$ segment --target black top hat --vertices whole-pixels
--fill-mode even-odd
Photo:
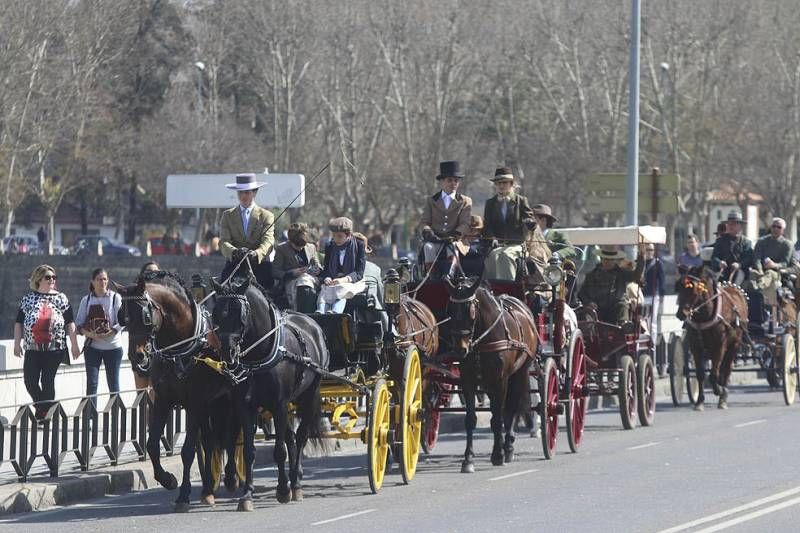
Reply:
[[[461,171],[460,167],[460,163],[457,161],[441,161],[440,164],[440,173],[436,177],[437,181],[447,177],[455,177],[459,179],[463,178],[464,176]]]

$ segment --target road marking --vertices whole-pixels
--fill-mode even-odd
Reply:
[[[744,511],[778,500],[800,493],[800,487],[796,487],[764,498],[711,515],[689,522],[675,526],[671,528],[663,530],[657,533],[675,533],[687,530],[700,525]]]
[[[740,428],[754,425],[763,423],[767,421],[766,419],[760,419],[753,421],[739,424],[732,426],[735,428]]]
[[[346,519],[370,513],[374,512],[378,509],[369,509],[361,511],[352,513],[329,519],[324,520],[312,523],[311,526],[315,526],[322,525]]]
[[[626,450],[635,450],[647,448],[659,445],[661,443],[659,442],[652,442],[645,444],[626,448]]]
[[[767,514],[795,505],[800,504],[800,497],[798,497],[747,514],[699,531],[696,533],[711,533],[737,525],[741,523],[746,522]]]
[[[487,481],[497,481],[515,477],[528,474],[533,473],[538,471],[538,469],[532,469],[530,470],[521,471],[501,476],[491,478]]]

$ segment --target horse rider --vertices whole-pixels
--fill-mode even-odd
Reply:
[[[614,248],[602,247],[600,253],[600,263],[592,271],[588,273],[581,287],[578,295],[584,307],[595,309],[600,320],[611,323],[623,324],[629,321],[629,302],[626,296],[628,284],[637,283],[641,280],[645,263],[640,251],[636,261],[636,267],[632,270],[623,269],[619,264],[625,257],[624,252]]]
[[[730,280],[740,285],[747,278],[753,263],[753,249],[751,241],[742,234],[745,221],[740,210],[731,210],[728,215],[726,223],[726,232],[718,237],[714,245],[711,262],[711,268],[720,273],[720,277],[725,280]]]
[[[236,175],[236,182],[227,184],[226,187],[237,191],[239,205],[223,212],[220,223],[221,234],[220,249],[227,261],[221,274],[222,281],[227,280],[244,255],[258,283],[267,289],[271,288],[272,280],[270,255],[273,251],[274,239],[274,215],[270,211],[260,207],[255,202],[258,189],[267,184],[256,181],[256,175],[251,173]]]
[[[580,255],[577,249],[573,247],[565,235],[553,227],[558,220],[552,213],[551,206],[544,204],[536,204],[532,208],[535,219],[545,238],[550,249],[562,259],[573,259]]]
[[[757,241],[754,251],[754,264],[750,273],[753,287],[762,291],[765,301],[774,311],[778,304],[777,291],[781,284],[781,270],[788,268],[792,264],[793,254],[792,242],[783,235],[787,224],[784,219],[776,217],[771,221],[770,233],[762,237]]]
[[[317,253],[316,247],[305,223],[292,223],[287,230],[288,240],[275,245],[275,257],[273,263],[273,273],[275,277],[282,280],[284,292],[290,308],[303,313],[313,313],[316,307],[319,282],[318,275],[322,269]]]
[[[464,176],[457,160],[440,162],[440,173],[436,177],[441,190],[432,196],[428,198],[424,207],[420,227],[423,244],[424,265],[426,273],[430,273],[446,242],[452,242],[455,248],[463,255],[468,254],[468,248],[461,240],[469,231],[472,203],[471,198],[456,192]],[[450,249],[446,252],[451,259],[450,273],[453,273],[457,258]]]
[[[498,167],[490,180],[494,185],[496,194],[487,200],[484,211],[484,221],[483,240],[491,241],[493,249],[489,254],[485,263],[485,276],[489,279],[512,280],[516,279],[519,262],[523,256],[523,246],[527,231],[536,228],[536,223],[533,212],[526,197],[515,192],[515,177],[509,167]]]

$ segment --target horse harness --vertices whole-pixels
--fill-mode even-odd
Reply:
[[[693,329],[700,331],[706,330],[721,322],[727,326],[734,328],[739,328],[739,311],[737,307],[730,297],[714,283],[711,288],[716,292],[698,305],[690,309],[685,320],[686,324]],[[706,282],[699,278],[687,275],[683,286],[688,289],[696,288],[703,294],[709,294],[708,286]],[[714,309],[712,316],[709,320],[697,323],[690,318],[695,312],[712,302],[715,302]],[[722,298],[723,296],[728,298],[732,303],[735,316],[735,325],[730,324],[722,315]]]
[[[511,350],[522,351],[528,358],[532,358],[534,353],[527,344],[512,338],[505,318],[505,314],[512,314],[512,308],[529,314],[528,310],[518,303],[511,297],[504,295],[497,297],[491,296],[497,306],[498,316],[494,321],[477,339],[471,340],[469,352],[490,353],[496,353]],[[469,315],[473,320],[470,338],[474,337],[475,329],[477,322],[477,294],[473,295],[464,299],[449,298],[452,303],[469,303]],[[503,323],[504,339],[490,342],[482,342],[485,337],[494,330],[499,323]],[[520,340],[525,336],[521,325],[518,321],[514,321],[517,325],[517,330]]]

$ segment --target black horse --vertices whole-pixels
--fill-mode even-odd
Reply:
[[[234,392],[234,402],[244,430],[244,455],[246,477],[238,510],[249,511],[253,509],[254,419],[259,411],[266,410],[272,414],[275,427],[274,459],[278,469],[277,501],[283,503],[303,500],[301,453],[308,441],[320,441],[321,402],[320,395],[321,374],[316,369],[326,370],[329,363],[329,354],[322,329],[313,320],[302,314],[279,311],[266,295],[263,289],[250,277],[238,273],[224,286],[212,281],[216,294],[212,322],[218,328],[216,333],[221,343],[220,353],[231,371],[244,370],[250,375]],[[292,431],[289,421],[289,403],[295,406],[294,414],[300,420],[296,432]],[[288,479],[284,468],[288,454],[289,472]]]
[[[230,490],[235,490],[237,481],[234,457],[236,429],[232,412],[232,387],[230,381],[213,369],[215,356],[212,344],[218,346],[218,342],[211,332],[210,318],[194,302],[189,292],[178,277],[168,272],[147,272],[132,286],[116,288],[123,298],[118,321],[127,328],[130,343],[140,361],[148,361],[155,398],[150,416],[147,449],[153,466],[155,479],[164,487],[170,490],[177,488],[176,477],[162,468],[160,461],[160,440],[171,410],[179,405],[186,409],[187,422],[186,437],[181,452],[183,464],[183,479],[176,503],[176,511],[183,512],[188,510],[191,487],[190,470],[198,442],[201,438],[204,455],[200,470],[203,486],[201,499],[205,504],[214,505],[213,481],[211,474],[212,450],[225,448],[228,452],[228,462],[225,469],[225,485]],[[198,361],[206,359],[211,365]]]
[[[529,368],[538,343],[533,316],[529,309],[517,299],[509,296],[495,297],[488,288],[481,286],[481,278],[472,283],[463,278],[454,284],[446,277],[450,297],[447,307],[447,315],[451,318],[449,328],[460,362],[461,383],[466,405],[465,423],[467,442],[462,469],[464,473],[474,473],[472,442],[476,421],[475,398],[479,382],[490,399],[492,417],[491,426],[494,436],[494,443],[491,459],[493,465],[500,466],[514,459],[514,419],[526,412],[530,402]],[[505,440],[502,434],[505,427]]]

